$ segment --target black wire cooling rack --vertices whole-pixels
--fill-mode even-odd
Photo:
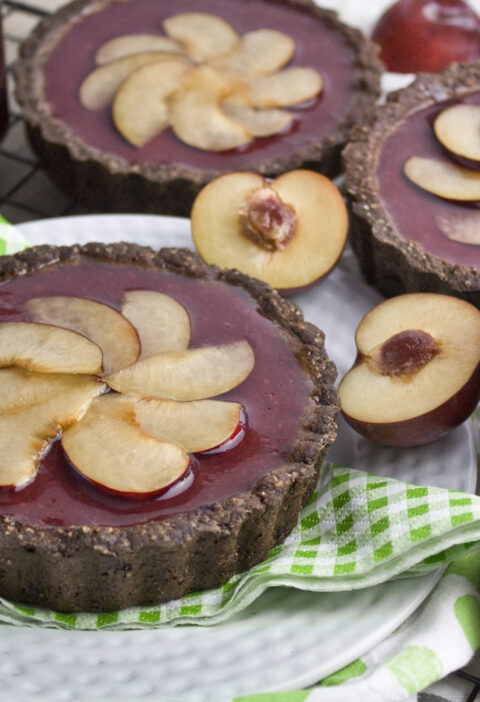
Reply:
[[[28,2],[7,1],[1,4],[2,13],[4,53],[7,70],[7,81],[9,109],[9,129],[0,144],[0,212],[13,224],[48,217],[64,216],[71,214],[87,214],[89,210],[75,203],[59,190],[39,166],[35,157],[28,144],[19,108],[14,98],[11,68],[17,55],[19,44],[30,32],[40,18],[55,11],[60,5],[64,4],[64,0],[32,0]]]
[[[9,102],[9,127],[5,136],[0,143],[0,212],[13,224],[42,218],[80,214],[88,214],[90,210],[74,202],[58,189],[40,167],[28,143],[19,109],[14,97],[11,67],[17,55],[19,45],[30,32],[40,18],[53,12],[64,4],[65,0],[32,0],[28,2],[19,2],[15,0],[4,0],[3,5],[0,0],[3,26],[3,35]],[[457,694],[456,699],[465,702],[473,702],[480,699],[480,679],[478,666],[474,665],[454,674],[462,683],[462,687],[465,691],[463,699]],[[419,702],[444,702],[445,697],[427,693],[421,693],[418,698]]]

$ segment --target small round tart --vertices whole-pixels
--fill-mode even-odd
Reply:
[[[324,456],[335,438],[338,403],[334,385],[336,370],[324,351],[324,333],[304,321],[300,310],[267,285],[234,271],[223,271],[204,263],[188,249],[162,249],[159,253],[131,244],[93,245],[65,247],[39,246],[0,260],[0,293],[3,301],[0,337],[30,330],[29,353],[35,359],[38,329],[68,336],[103,351],[103,370],[56,373],[56,346],[44,347],[42,373],[22,364],[27,351],[11,356],[0,347],[0,393],[4,410],[0,414],[0,560],[0,595],[15,601],[51,607],[59,611],[105,611],[166,601],[196,590],[214,587],[264,559],[271,548],[285,539],[314,490]],[[111,336],[104,334],[108,316],[115,327],[115,348],[128,356],[111,356]],[[45,417],[55,419],[40,449]],[[150,473],[152,465],[162,477],[160,484]],[[69,359],[75,364],[78,350]]]
[[[333,12],[317,8],[311,0],[252,0],[240,3],[212,0],[207,7],[198,0],[186,0],[180,10],[174,0],[76,0],[40,22],[23,45],[15,68],[16,94],[26,120],[31,142],[46,169],[58,185],[91,207],[105,211],[137,211],[187,215],[197,191],[210,180],[232,170],[257,172],[271,178],[294,168],[311,168],[332,177],[340,171],[340,153],[352,124],[376,101],[382,68],[375,48],[360,32],[341,23]]]
[[[433,292],[456,295],[480,307],[480,187],[479,161],[473,149],[475,140],[464,151],[462,143],[457,147],[458,136],[475,132],[475,115],[480,115],[480,64],[455,64],[442,74],[422,74],[408,87],[390,95],[385,105],[377,108],[353,130],[351,140],[343,152],[346,168],[345,187],[352,215],[351,242],[367,281],[376,285],[384,295],[391,296],[408,292]]]

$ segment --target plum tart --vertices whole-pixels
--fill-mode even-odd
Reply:
[[[346,169],[345,186],[352,216],[351,241],[366,279],[377,286],[384,295],[391,296],[407,292],[432,292],[456,295],[480,308],[480,143],[478,128],[480,121],[480,64],[454,64],[442,74],[422,74],[408,87],[391,95],[385,105],[378,108],[352,131],[352,139],[344,151]]]
[[[39,24],[23,45],[16,67],[17,97],[21,104],[33,147],[55,182],[95,209],[188,214],[196,192],[210,180],[230,171],[252,171],[271,178],[294,168],[308,167],[330,176],[340,172],[340,152],[352,125],[373,103],[378,95],[381,66],[376,57],[376,48],[356,30],[341,23],[334,13],[319,8],[310,0],[211,0],[207,13],[199,0],[185,0],[180,11],[172,0],[76,0]]]
[[[175,599],[193,591],[217,586],[265,558],[270,549],[286,537],[316,485],[324,455],[334,440],[338,402],[334,388],[335,368],[325,353],[322,332],[304,321],[299,309],[265,284],[234,271],[221,271],[185,249],[162,249],[159,253],[132,244],[92,245],[66,247],[39,246],[0,260],[0,396],[0,595],[15,601],[50,607],[59,611],[106,611]]]

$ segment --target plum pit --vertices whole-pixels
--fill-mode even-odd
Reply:
[[[411,329],[397,333],[371,352],[370,356],[381,374],[392,376],[402,376],[414,374],[430,362],[433,357],[440,351],[437,343],[429,333],[422,330]]]
[[[265,249],[272,251],[283,249],[293,237],[297,224],[297,217],[293,207],[283,202],[277,193],[269,186],[256,191],[244,202],[239,211],[239,217],[243,233],[252,241]]]

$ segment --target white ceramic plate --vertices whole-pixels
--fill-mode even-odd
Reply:
[[[361,591],[327,594],[300,592],[283,588],[270,590],[234,620],[212,628],[184,627],[168,630],[113,632],[80,632],[0,627],[0,678],[2,682],[2,702],[51,702],[107,702],[227,702],[234,697],[256,692],[298,689],[312,684],[362,655],[396,628],[423,601],[438,580],[439,571],[423,577],[387,583]],[[475,488],[476,460],[471,431],[464,425],[447,438],[429,446],[410,450],[381,449],[356,436],[343,423],[330,457],[338,462],[405,480],[469,491]],[[188,221],[175,218],[127,215],[103,215],[38,221],[20,227],[31,244],[54,243],[133,241],[156,248],[166,245],[191,246]],[[354,265],[347,254],[333,274],[319,285],[296,297],[308,320],[320,325],[327,333],[327,348],[342,374],[350,365],[354,356],[353,332],[362,315],[381,298],[347,270]]]

